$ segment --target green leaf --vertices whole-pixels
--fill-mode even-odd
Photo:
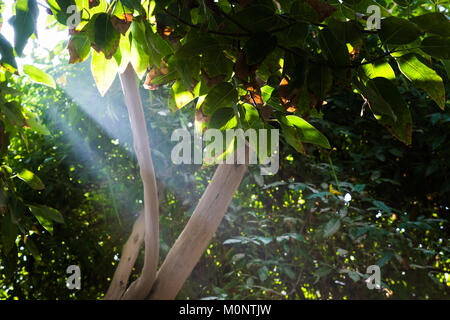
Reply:
[[[12,222],[11,217],[10,215],[3,215],[5,216],[0,216],[1,228],[1,237],[3,245],[2,246],[3,249],[6,254],[15,246],[15,241],[17,237],[18,231],[17,225]]]
[[[295,274],[292,270],[292,269],[286,266],[280,266],[280,271],[286,275],[287,275],[289,279],[293,280],[296,279],[296,275]]]
[[[243,117],[241,116],[242,119],[247,128],[252,128],[260,119],[260,117],[257,109],[253,106],[245,102],[242,106],[244,115]]]
[[[243,50],[245,54],[247,63],[248,65],[252,65],[259,64],[275,49],[277,44],[277,37],[268,33],[257,33],[250,38],[245,44]]]
[[[395,74],[392,68],[387,61],[377,61],[369,64],[362,65],[361,68],[366,76],[370,79],[376,78],[377,77],[381,77],[386,78],[391,80],[395,79]]]
[[[112,84],[115,78],[117,71],[117,64],[115,59],[106,59],[104,54],[101,52],[95,52],[94,50],[91,62],[91,71],[98,89],[101,95],[103,97]]]
[[[25,242],[25,247],[37,261],[41,261],[42,259],[42,258],[36,245],[33,240],[29,237],[28,236],[26,243]]]
[[[11,19],[11,23],[14,28],[14,36],[15,50],[18,55],[21,56],[24,48],[30,36],[35,32],[36,24],[39,12],[36,0],[18,0],[16,3],[16,15]]]
[[[86,31],[88,37],[91,42],[92,47],[98,52],[104,52],[106,59],[111,59],[116,51],[119,45],[120,39],[120,32],[115,29],[112,23],[108,14],[104,13],[96,13],[86,25],[83,29],[83,31]]]
[[[340,21],[331,17],[328,22],[329,27],[331,32],[337,40],[346,43],[353,43],[358,40],[362,39],[363,35],[363,29],[360,23],[354,20],[348,21]]]
[[[67,25],[69,21],[69,17],[74,13],[71,13],[69,16],[68,9],[70,6],[75,5],[75,0],[47,0],[47,2],[57,21],[63,25]],[[91,10],[91,14],[94,13]],[[86,6],[87,10],[88,6]],[[106,1],[101,1],[104,2]]]
[[[32,172],[26,169],[24,169],[16,176],[28,184],[32,189],[37,190],[43,190],[45,187],[39,177]]]
[[[385,251],[382,256],[377,263],[377,265],[381,267],[383,266],[390,261],[393,255],[394,254],[390,251]]]
[[[300,48],[304,46],[304,43],[309,31],[309,25],[306,23],[296,23],[284,31],[277,34],[278,43],[281,45],[291,47],[298,47]]]
[[[401,45],[410,43],[417,39],[421,34],[421,32],[415,24],[407,20],[400,18],[391,16],[381,20],[381,28],[379,31],[379,35],[382,41],[387,44],[397,45]]]
[[[145,17],[146,15],[145,9],[143,7],[140,0],[120,0],[121,3],[127,8],[136,10],[140,15]]]
[[[329,92],[332,87],[333,81],[332,71],[329,67],[316,65],[309,70],[307,80],[308,78],[308,89],[313,93],[314,93],[318,100],[323,101],[326,97],[327,93]]]
[[[258,271],[258,276],[260,280],[260,281],[264,281],[268,278],[269,272],[268,268],[265,266],[261,267]]]
[[[280,124],[282,131],[282,135],[288,144],[292,146],[296,151],[302,154],[306,154],[305,153],[304,147],[300,139],[300,134],[296,128],[292,126],[287,123],[282,123],[287,121],[286,119],[285,121],[281,121]]]
[[[390,118],[394,121],[396,121],[396,117],[390,105],[383,99],[382,95],[375,86],[366,86],[358,80],[354,78],[353,84],[365,98],[366,98],[372,112],[377,120],[379,120],[384,117]]]
[[[154,57],[152,63],[158,66],[163,58],[170,54],[174,53],[174,50],[168,41],[161,38],[159,34],[155,33],[151,28],[149,23],[145,23],[145,31],[147,44],[151,52],[150,56]]]
[[[232,108],[232,103],[237,102],[238,94],[236,90],[232,84],[228,82],[223,82],[213,87],[206,97],[202,105],[203,111],[206,115],[211,115],[217,110],[221,108]]]
[[[436,36],[432,36],[425,38],[422,42],[420,48],[426,53],[436,58],[441,59],[450,59],[450,39],[448,38],[444,38]]]
[[[285,116],[291,126],[297,128],[300,134],[300,140],[303,142],[315,144],[328,149],[331,147],[327,138],[319,131],[305,120],[297,116],[293,115]]]
[[[408,7],[412,4],[413,0],[394,0],[394,2],[400,6],[404,7]]]
[[[273,3],[268,2],[259,4],[257,0],[253,4],[249,5],[235,14],[232,15],[232,17],[246,28],[254,32],[259,32],[271,29],[277,24],[278,20],[277,16],[274,13]],[[227,27],[231,29],[225,31],[241,31],[234,24],[229,24]]]
[[[329,274],[334,270],[328,266],[321,266],[321,267],[317,269],[314,273],[314,275],[317,279],[317,280],[328,275]]]
[[[52,235],[53,235],[53,222],[62,223],[64,223],[64,219],[59,211],[53,208],[45,206],[39,205],[40,206],[34,205],[28,205],[28,207],[32,213],[37,219],[42,226]]]
[[[56,88],[56,84],[54,80],[51,76],[40,69],[34,66],[28,64],[23,66],[23,72],[29,76],[34,82],[46,85],[55,89]]]
[[[382,99],[390,106],[395,118],[389,117],[382,117],[378,118],[379,122],[385,126],[392,135],[407,145],[411,145],[412,133],[412,119],[410,110],[395,86],[389,79],[378,77],[368,81],[367,86],[375,91],[379,96]],[[372,110],[376,110],[375,105]]]
[[[173,96],[174,94],[175,103],[178,109],[182,108],[184,106],[193,100],[194,98],[193,94],[185,88],[182,82],[183,81],[178,80],[173,84],[172,88]]]
[[[210,121],[208,125],[208,128],[213,128],[221,130],[225,130],[235,128],[237,125],[237,120],[235,116],[234,111],[232,108],[222,108],[217,110],[216,110],[211,117]]]
[[[341,225],[341,223],[340,219],[336,218],[332,218],[325,226],[324,231],[324,237],[329,237],[335,234],[339,229]]]
[[[447,74],[448,78],[450,78],[450,60],[441,60],[442,64],[443,64]]]
[[[61,213],[57,210],[53,208],[43,205],[27,205],[28,207],[35,217],[41,217],[43,218],[54,222],[63,224],[64,223],[64,219]]]
[[[24,111],[26,115],[26,121],[31,130],[35,131],[40,134],[45,135],[50,135],[50,131],[44,126],[42,124],[39,118],[36,114],[25,109],[24,110]]]
[[[427,13],[423,15],[411,18],[410,20],[416,24],[424,31],[430,33],[438,34],[446,37],[450,37],[450,23],[448,19],[444,13],[433,12],[431,13]]]
[[[346,44],[338,40],[329,29],[322,29],[319,35],[319,40],[321,48],[325,57],[336,66],[345,66],[349,65],[349,57],[348,50]]]
[[[415,54],[412,53],[401,56],[394,56],[402,73],[410,80],[413,84],[422,89],[430,95],[432,99],[436,102],[441,109],[444,110],[445,100],[445,90],[443,82],[441,77],[432,69],[428,67],[424,64],[417,58]]]
[[[200,58],[198,55],[188,56],[185,55],[181,52],[177,51],[174,55],[169,58],[169,69],[171,72],[174,68],[177,71],[179,76],[184,83],[185,87],[190,88],[193,83],[193,78],[196,78],[200,71]]]
[[[14,54],[14,51],[11,45],[1,33],[0,36],[0,53],[1,57],[0,61],[0,65],[6,69],[13,73],[17,71],[17,65]]]
[[[149,62],[149,57],[147,54],[145,50],[145,46],[143,46],[141,42],[136,39],[133,34],[131,45],[129,60],[137,74],[139,78],[143,78],[141,77],[146,73]],[[130,28],[134,26],[132,24]]]
[[[272,243],[273,238],[270,237],[256,236],[253,238],[259,241],[264,245],[266,245],[270,243],[271,241]]]
[[[91,47],[91,43],[88,37],[84,34],[79,33],[77,34],[73,34],[70,39],[68,44],[68,48],[70,56],[69,63],[73,64],[84,61],[89,55]]]
[[[233,65],[232,61],[227,58],[223,52],[219,42],[214,39],[210,39],[209,44],[202,44],[202,52],[201,67],[204,72],[210,77],[215,77],[223,75],[227,76],[232,73],[233,69]]]
[[[360,280],[360,276],[357,272],[353,271],[349,271],[348,274],[349,277],[355,282],[359,281]]]

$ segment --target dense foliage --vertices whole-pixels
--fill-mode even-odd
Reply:
[[[83,15],[66,44],[68,53],[57,49],[49,56],[64,61],[57,66],[41,59],[40,69],[26,64],[21,71],[27,78],[14,75],[19,69],[15,57],[21,55],[29,37],[33,34],[38,10],[34,0],[15,2],[15,16],[11,22],[16,31],[14,46],[0,35],[1,70],[0,75],[0,154],[2,161],[0,176],[0,297],[5,298],[100,298],[106,291],[122,246],[141,207],[142,191],[125,108],[114,76],[130,62],[150,92],[142,90],[161,203],[161,248],[163,257],[177,238],[214,172],[208,167],[172,164],[170,136],[175,128],[277,128],[281,129],[280,172],[273,177],[261,176],[258,169],[251,167],[208,250],[179,294],[179,298],[211,298],[234,299],[263,298],[353,299],[364,298],[447,298],[449,285],[448,202],[450,192],[448,159],[450,114],[444,106],[448,100],[450,23],[447,8],[438,2],[412,1],[217,1],[94,1],[48,0],[50,25],[67,26],[70,19],[67,7],[75,3]],[[66,267],[72,263],[82,266],[82,291],[70,291],[65,287]],[[381,290],[368,290],[364,281],[368,265],[380,265],[383,284]],[[377,4],[382,10],[381,29],[367,29],[368,5]],[[306,133],[303,119],[314,125],[313,134]],[[87,80],[91,71],[96,84]],[[31,84],[28,79],[48,85]]]

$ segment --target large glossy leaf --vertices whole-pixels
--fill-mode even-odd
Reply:
[[[343,42],[338,40],[329,29],[322,29],[319,35],[319,39],[324,56],[331,62],[335,65],[340,66],[345,66],[349,65],[350,61],[349,60],[349,56],[347,46]]]
[[[68,49],[70,57],[68,62],[72,64],[84,61],[88,56],[90,52],[91,43],[88,37],[84,34],[73,34],[70,39],[68,45]]]
[[[379,35],[382,41],[387,44],[397,45],[401,45],[410,43],[417,39],[421,34],[421,32],[415,24],[405,19],[400,18],[391,16],[393,17],[384,18],[381,22],[381,28],[379,31]]]
[[[280,122],[282,136],[286,141],[289,145],[290,145],[298,152],[302,154],[305,154],[305,150],[300,138],[301,135],[295,127],[291,126],[284,116]]]
[[[232,103],[237,102],[238,94],[236,90],[232,84],[228,82],[224,82],[217,85],[211,89],[204,101],[202,105],[203,112],[207,115],[211,115],[217,110],[221,108],[232,108]]]
[[[450,37],[450,22],[444,13],[433,12],[431,13],[426,13],[426,14],[411,18],[411,21],[418,25],[423,31],[430,33],[438,34],[443,36]]]
[[[216,110],[211,117],[211,119],[208,125],[208,128],[213,128],[221,130],[232,129],[236,127],[237,125],[237,120],[235,116],[234,110],[231,108],[222,108],[217,110]]]
[[[117,71],[118,66],[115,59],[106,59],[104,53],[100,52],[93,51],[93,54],[91,64],[91,71],[98,89],[101,95],[103,97],[112,84],[115,78]]]
[[[56,88],[56,84],[54,80],[51,76],[40,69],[32,65],[24,65],[23,68],[23,72],[26,74],[35,82],[46,85],[53,88]]]
[[[174,96],[176,106],[179,110],[181,108],[193,100],[194,98],[193,94],[185,88],[182,82],[183,81],[176,81],[172,87],[172,92]]]
[[[64,223],[64,219],[61,213],[56,209],[43,205],[27,205],[32,213],[37,217],[38,216],[45,218],[45,219],[53,221],[59,223]]]
[[[135,38],[133,33],[133,37],[131,43],[129,59],[131,63],[139,78],[143,78],[142,77],[145,73],[149,64],[149,57],[146,52],[147,52],[146,49],[143,44],[139,40]],[[133,28],[133,23],[132,26]]]
[[[104,13],[98,13],[93,16],[89,22],[83,29],[87,34],[92,46],[95,50],[99,52],[103,52],[106,58],[109,59],[113,56],[117,49],[119,45],[120,38],[120,34],[113,25],[108,14]]]
[[[20,104],[16,101],[12,101],[5,103],[2,107],[6,121],[6,124],[10,123],[12,125],[21,127],[25,124],[25,120],[21,110],[21,108]]]
[[[363,71],[366,77],[370,79],[378,77],[381,77],[386,78],[391,80],[395,79],[395,74],[392,68],[387,61],[377,61],[372,63],[362,65],[361,68]]]
[[[384,100],[382,95],[379,91],[376,86],[366,86],[362,83],[356,79],[354,79],[353,83],[360,93],[366,98],[372,112],[378,121],[384,118],[392,119],[391,120],[396,122],[396,117],[389,103]]]
[[[355,21],[345,21],[345,22],[330,18],[328,23],[330,30],[338,41],[345,43],[352,43],[358,40],[362,39],[363,35],[362,27],[360,23]]]
[[[16,3],[16,15],[12,17],[10,21],[14,28],[14,36],[15,50],[18,55],[22,55],[23,50],[30,36],[35,32],[37,19],[39,12],[36,0],[18,0]]]
[[[444,109],[445,101],[445,90],[443,82],[441,77],[432,69],[427,66],[419,60],[415,54],[411,53],[406,55],[400,56],[395,56],[395,58],[401,71],[413,84],[422,89],[430,95],[432,99],[436,102],[441,109]]]
[[[156,33],[151,29],[150,24],[146,23],[145,26],[145,32],[147,44],[149,49],[149,53],[152,59],[152,64],[159,65],[162,59],[168,55],[174,53],[174,49],[172,47],[169,42],[163,39]]]
[[[407,105],[400,94],[397,89],[391,81],[385,78],[378,77],[370,80],[367,82],[367,86],[377,93],[379,97],[389,104],[396,118],[384,117],[379,118],[379,122],[386,127],[391,134],[404,143],[408,145],[411,144],[412,132],[412,119],[410,111]]]
[[[32,213],[37,219],[42,226],[52,235],[53,235],[53,222],[62,223],[64,223],[64,219],[60,212],[57,210],[53,208],[47,206],[39,205],[28,205],[28,207]]]
[[[298,130],[300,139],[303,142],[315,144],[328,149],[331,147],[329,143],[327,138],[319,131],[305,120],[297,116],[291,115],[285,117],[288,121],[289,125],[294,127]]]
[[[450,38],[446,38],[435,36],[431,36],[426,38],[422,41],[420,48],[426,53],[436,58],[441,59],[450,59]]]
[[[17,173],[17,177],[27,183],[32,189],[37,190],[42,190],[46,187],[44,185],[38,176],[32,172],[26,169],[23,169],[18,175]]]
[[[0,53],[1,57],[0,61],[0,65],[11,72],[16,72],[17,68],[17,65],[14,54],[14,51],[11,45],[1,33],[0,36]]]

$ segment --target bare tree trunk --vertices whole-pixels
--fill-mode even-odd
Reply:
[[[129,64],[124,72],[120,76],[121,83],[130,120],[134,143],[134,147],[140,168],[140,175],[143,181],[144,193],[144,220],[145,232],[144,236],[145,250],[145,256],[144,265],[140,277],[132,283],[122,297],[124,299],[145,299],[148,295],[151,289],[156,276],[159,257],[159,207],[156,180],[151,155],[146,126],[145,118],[133,67]],[[120,290],[116,288],[110,288],[109,293],[105,298],[116,299],[120,298],[121,291],[123,282],[127,282],[130,272],[130,263],[119,264],[115,274]],[[139,248],[135,247],[133,255],[137,255]],[[117,282],[111,283],[117,288]],[[128,259],[125,254],[121,259]]]
[[[220,224],[231,201],[235,192],[239,186],[247,169],[247,165],[220,164],[217,169],[210,183],[201,198],[194,212],[183,231],[169,252],[165,260],[158,273],[150,295],[150,299],[174,299],[200,258]]]

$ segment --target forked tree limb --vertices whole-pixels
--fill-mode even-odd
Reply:
[[[247,168],[246,164],[239,165],[229,164],[220,164],[217,169],[211,181],[202,196],[197,206],[183,231],[169,252],[158,273],[154,284],[150,294],[150,299],[174,299],[202,255],[221,222],[232,199],[242,180]]]
[[[133,227],[131,234],[128,239],[123,248],[119,263],[116,269],[112,280],[104,299],[107,300],[117,300],[121,298],[127,287],[128,280],[144,239],[145,230],[144,217],[144,213],[141,212]]]
[[[119,74],[131,125],[136,156],[140,167],[140,175],[143,183],[144,195],[144,233],[145,255],[144,264],[141,274],[138,279],[133,282],[122,296],[123,299],[143,299],[147,297],[155,279],[159,257],[159,206],[156,179],[152,161],[144,113],[142,104],[136,80],[136,74],[131,64],[128,65],[124,72]],[[122,263],[123,269],[115,271],[125,276],[128,272],[129,265]],[[111,297],[117,299],[121,297]]]

